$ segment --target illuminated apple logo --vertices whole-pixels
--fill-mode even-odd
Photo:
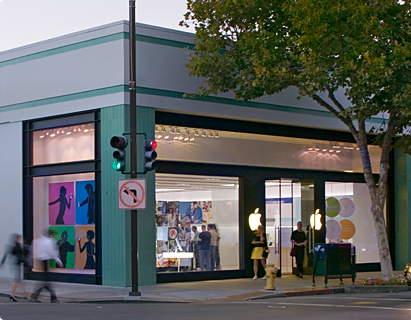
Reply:
[[[318,209],[316,209],[315,213],[310,216],[310,224],[311,228],[317,230],[321,230],[322,226],[321,219],[321,214],[319,212],[321,211]]]
[[[252,231],[256,231],[261,224],[261,216],[262,216],[259,212],[259,208],[256,208],[253,213],[252,212],[249,216],[249,226]]]

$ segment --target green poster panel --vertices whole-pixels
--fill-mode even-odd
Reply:
[[[56,268],[73,269],[75,266],[75,230],[74,226],[52,226],[48,229],[54,232],[54,237],[56,241],[57,246],[60,258],[64,266],[62,267],[57,266],[55,261],[50,262],[50,268]]]

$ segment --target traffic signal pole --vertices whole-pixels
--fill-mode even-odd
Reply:
[[[130,68],[129,72],[130,74],[129,89],[130,99],[130,113],[129,111],[130,121],[130,178],[133,179],[137,178],[137,116],[136,93],[136,36],[135,7],[135,0],[129,0],[129,64]],[[140,296],[138,281],[138,219],[137,210],[130,210],[131,218],[131,271],[132,283],[130,296]]]

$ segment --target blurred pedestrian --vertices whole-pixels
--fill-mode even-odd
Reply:
[[[23,244],[21,235],[17,234],[13,234],[11,237],[10,242],[2,259],[0,265],[3,266],[9,256],[12,260],[12,265],[14,268],[14,276],[11,288],[10,301],[17,302],[16,293],[19,286],[23,288],[24,295],[26,296],[25,286],[22,280],[22,274],[24,265],[26,262],[29,255],[29,247]]]
[[[58,303],[57,297],[52,285],[50,282],[49,267],[49,263],[51,260],[55,260],[58,266],[62,267],[64,265],[60,259],[56,242],[54,238],[54,232],[51,230],[46,230],[42,236],[34,241],[34,250],[35,258],[41,265],[43,269],[42,277],[43,277],[42,281],[31,296],[31,300],[34,302],[39,302],[38,297],[42,290],[44,289],[50,292],[50,301],[53,303]]]

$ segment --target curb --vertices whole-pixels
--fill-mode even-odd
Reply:
[[[345,293],[387,293],[404,292],[411,291],[411,287],[409,286],[395,285],[393,286],[383,285],[381,286],[353,286],[345,287]]]
[[[115,299],[93,300],[85,300],[77,301],[69,300],[64,302],[64,303],[73,304],[137,304],[142,303],[151,304],[149,303],[156,304],[175,304],[177,303],[182,304],[186,304],[194,302],[192,301],[171,300],[149,299],[151,298],[129,299],[126,298],[122,299]]]
[[[321,295],[334,294],[345,293],[345,289],[343,288],[326,288],[322,289],[318,289],[310,290],[299,291],[279,292],[275,292],[268,294],[252,297],[247,299],[247,301],[263,300],[265,299],[280,298],[291,297],[306,296]]]

